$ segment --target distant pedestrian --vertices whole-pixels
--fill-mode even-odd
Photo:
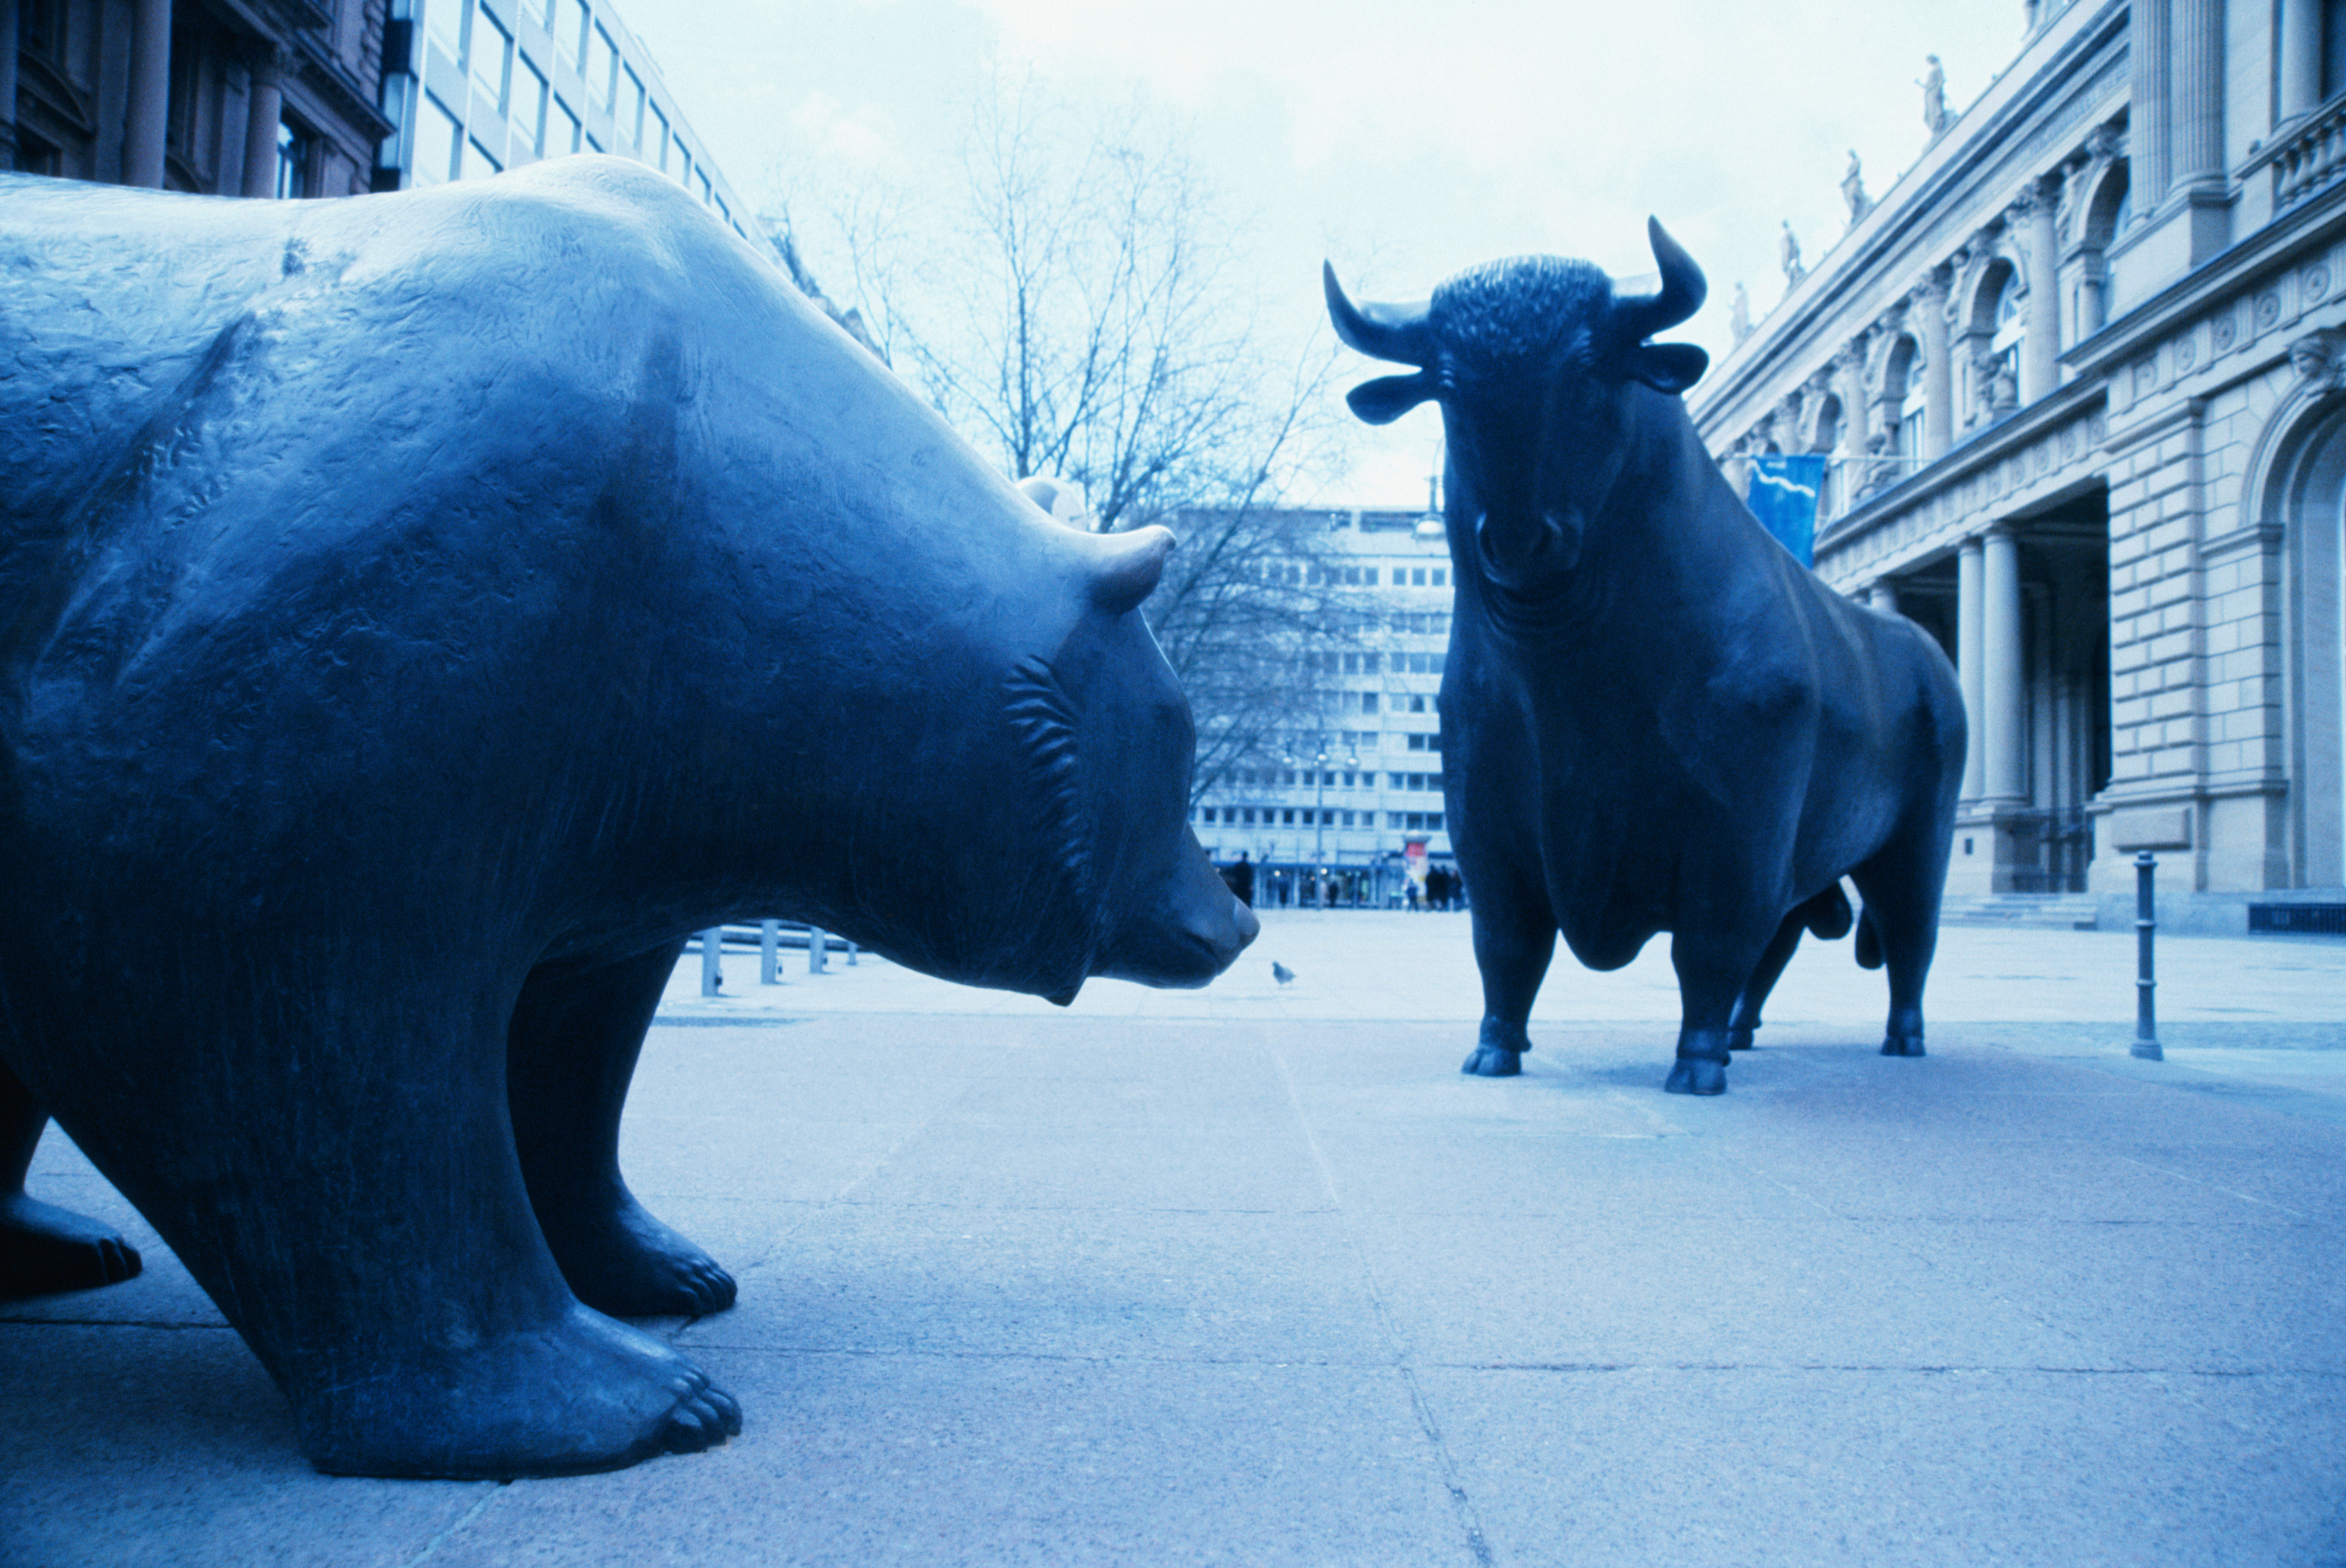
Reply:
[[[1254,866],[1250,862],[1248,851],[1240,850],[1234,863],[1226,869],[1224,876],[1230,890],[1242,904],[1252,907],[1254,893]]]

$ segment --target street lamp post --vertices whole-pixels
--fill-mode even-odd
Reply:
[[[1315,757],[1315,807],[1314,810],[1315,845],[1314,860],[1316,876],[1324,876],[1324,866],[1321,864],[1324,855],[1324,794],[1327,755],[1323,749]]]
[[[1312,866],[1316,881],[1324,886],[1328,868],[1324,865],[1324,834],[1326,812],[1324,805],[1327,766],[1331,759],[1323,748],[1314,756],[1315,802],[1312,817],[1314,830],[1314,852]],[[1359,765],[1356,756],[1348,756],[1344,759],[1348,768],[1357,771]]]

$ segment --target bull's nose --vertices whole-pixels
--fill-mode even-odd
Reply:
[[[1235,923],[1238,934],[1237,949],[1241,952],[1259,936],[1260,930],[1260,921],[1251,909],[1233,897],[1231,901],[1236,911]]]

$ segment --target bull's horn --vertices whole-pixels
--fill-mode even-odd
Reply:
[[[1624,342],[1635,345],[1692,317],[1707,296],[1707,281],[1693,258],[1667,233],[1657,219],[1648,218],[1649,242],[1658,264],[1661,280],[1656,293],[1616,298],[1615,311]]]
[[[1106,613],[1116,616],[1137,607],[1156,588],[1175,543],[1175,536],[1166,527],[1152,525],[1125,533],[1089,535],[1096,541],[1100,552],[1092,564],[1090,593],[1093,604]]]
[[[1331,264],[1323,262],[1323,287],[1333,326],[1340,339],[1355,351],[1371,357],[1421,367],[1427,366],[1434,354],[1426,301],[1400,305],[1374,303],[1355,306],[1341,289]]]

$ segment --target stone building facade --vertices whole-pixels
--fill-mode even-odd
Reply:
[[[1706,443],[1727,463],[1769,451],[1830,454],[1815,564],[1827,581],[1928,626],[1955,657],[1973,723],[1949,894],[2099,893],[2106,921],[2130,894],[2137,850],[2160,855],[2167,919],[2212,931],[2336,921],[2346,894],[2346,682],[2341,682],[2341,509],[2346,509],[2346,2],[2332,0],[2042,0],[2017,57],[1721,361],[1690,401]]]
[[[393,0],[393,20],[383,60],[381,103],[395,127],[382,144],[376,188],[410,188],[489,176],[546,158],[581,152],[608,152],[635,158],[676,179],[739,234],[751,235],[754,218],[683,112],[650,53],[604,0]]]
[[[1190,816],[1199,838],[1218,864],[1244,850],[1260,868],[1257,902],[1290,901],[1316,878],[1335,883],[1338,899],[1378,905],[1401,901],[1410,871],[1454,865],[1444,814],[1442,737],[1436,702],[1448,647],[1452,598],[1446,536],[1440,517],[1427,511],[1329,509],[1293,514],[1321,541],[1311,563],[1274,564],[1274,570],[1326,574],[1358,612],[1341,646],[1312,654],[1295,677],[1314,690],[1320,727],[1288,738],[1284,756],[1255,757],[1201,791]]]
[[[0,0],[0,167],[66,178],[200,193],[260,197],[341,196],[372,189],[377,142],[393,128],[376,105],[389,0]]]

